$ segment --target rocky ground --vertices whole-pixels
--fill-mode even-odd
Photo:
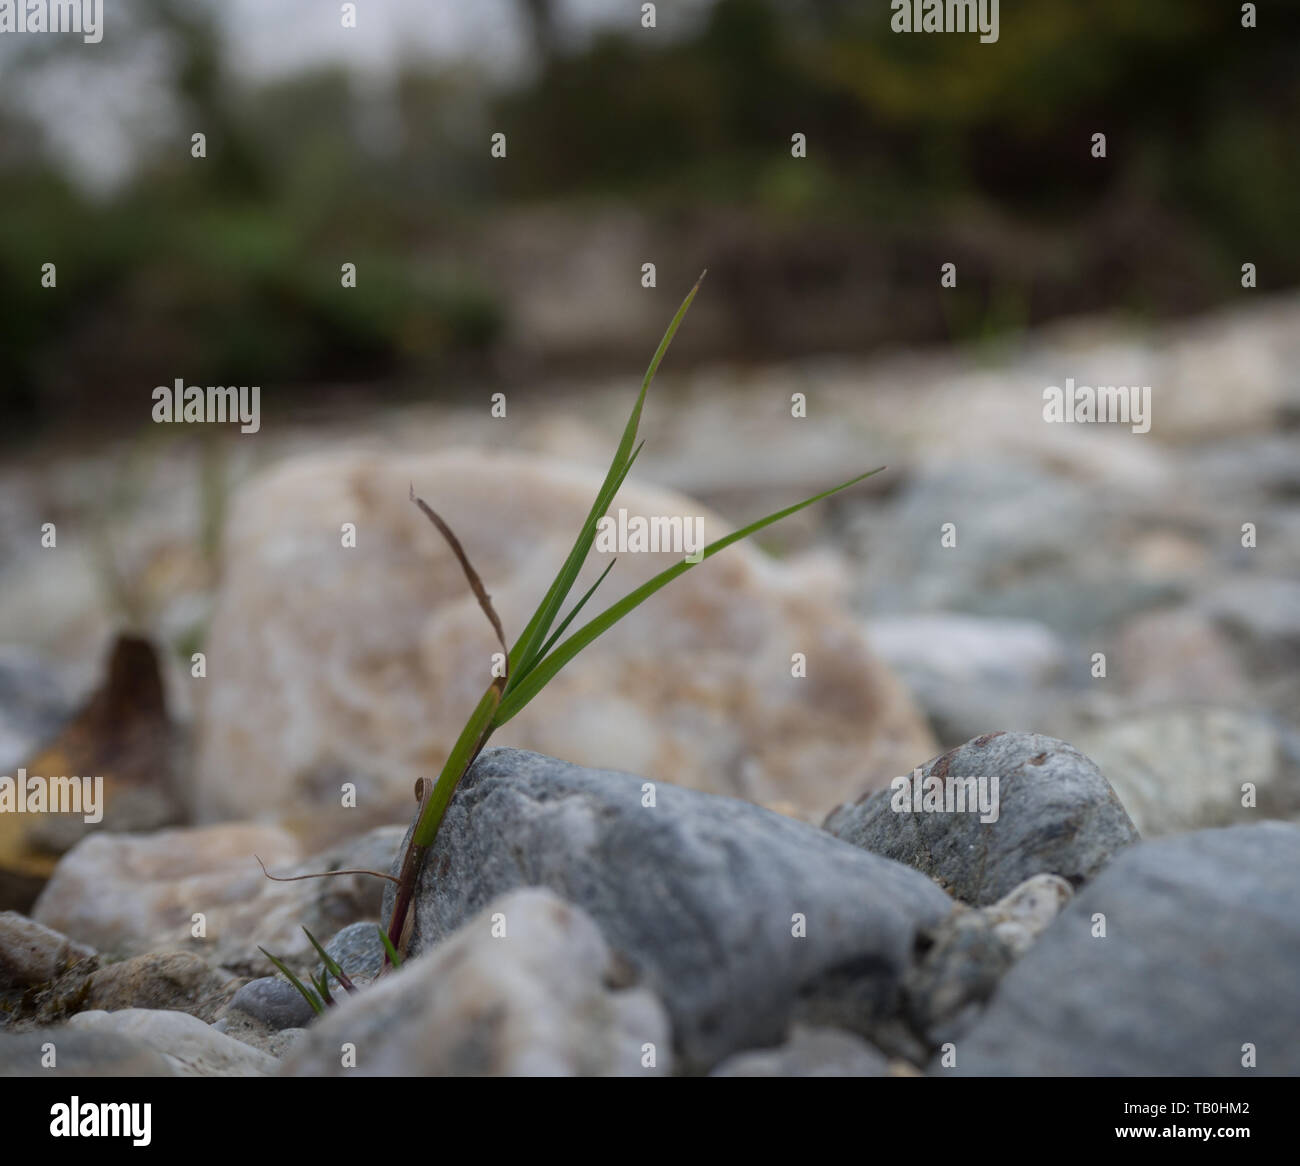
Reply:
[[[88,834],[0,821],[0,976],[0,1072],[243,1074],[411,1073],[972,1074],[1296,1074],[1300,1027],[1292,974],[1300,958],[1300,667],[1300,300],[1278,299],[1148,336],[1081,322],[978,353],[711,371],[657,383],[643,429],[648,443],[622,505],[703,516],[708,535],[880,463],[891,467],[864,487],[690,573],[581,658],[497,738],[461,787],[418,892],[410,962],[317,1018],[258,948],[305,972],[316,966],[305,924],[361,983],[379,970],[383,881],[366,876],[269,882],[251,856],[279,874],[393,866],[413,807],[412,781],[436,768],[479,689],[492,638],[436,536],[405,498],[412,481],[459,531],[510,630],[520,627],[581,518],[628,403],[629,383],[519,398],[499,420],[481,404],[389,412],[345,424],[285,423],[223,450],[153,438],[60,461],[36,451],[0,471],[0,771],[109,757],[111,822]],[[1152,384],[1152,430],[1043,422],[1042,388],[1065,380]],[[1000,815],[897,813],[885,785],[910,771],[999,779]],[[93,692],[113,633],[128,621],[158,645],[167,712]],[[611,596],[663,564],[635,554],[620,558]],[[40,548],[41,523],[57,523],[57,548]],[[341,547],[340,524],[356,523],[357,548]],[[806,394],[807,418],[790,416],[793,392]]]

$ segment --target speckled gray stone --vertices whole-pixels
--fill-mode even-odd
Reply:
[[[273,1029],[281,1029],[305,1026],[315,1017],[314,1011],[299,991],[289,982],[278,977],[265,977],[253,980],[241,987],[230,1002],[229,1010],[243,1012]]]
[[[996,821],[982,822],[978,813],[895,812],[890,788],[833,811],[824,825],[830,833],[861,848],[906,864],[939,880],[955,897],[978,906],[990,905],[1033,876],[1044,872],[1061,876],[1076,887],[1095,875],[1116,852],[1138,839],[1136,828],[1103,775],[1087,757],[1063,741],[1022,731],[985,734],[921,766],[921,778],[998,778],[999,813]]]
[[[851,996],[855,1028],[869,1036],[872,1023],[896,1012],[898,981],[909,963],[916,930],[947,915],[953,904],[931,881],[906,867],[837,840],[816,828],[747,803],[614,772],[590,770],[524,751],[497,748],[483,754],[459,787],[423,869],[416,900],[411,952],[426,950],[494,897],[517,886],[544,886],[583,908],[670,1010],[680,1063],[690,1071],[706,1071],[731,1052],[779,1043],[798,1005],[802,1015],[843,1025],[833,1008],[808,1008],[810,994]],[[391,908],[392,884],[386,894],[385,918]]]
[[[380,938],[377,920],[353,923],[342,930],[325,945],[325,950],[354,984],[359,985],[369,981],[379,974],[384,962],[385,949]],[[324,974],[324,965],[317,965],[317,974]],[[332,989],[337,982],[330,974],[329,980]]]

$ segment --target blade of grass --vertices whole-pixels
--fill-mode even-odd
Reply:
[[[335,1002],[329,989],[328,978],[324,973],[319,976],[313,975],[310,978],[313,986],[326,1006],[333,1006]]]
[[[483,742],[491,731],[493,718],[501,700],[501,693],[496,686],[488,688],[457,740],[430,795],[423,806],[412,837],[412,844],[419,849],[430,845],[456,785],[481,748]]]
[[[644,441],[637,446],[616,475],[605,479],[574,545],[560,570],[552,581],[516,645],[511,657],[509,686],[523,677],[541,655],[538,644],[546,635],[584,563],[593,543],[600,518],[604,516],[644,445]],[[525,652],[522,645],[529,639],[535,640],[532,647]],[[570,579],[567,574],[570,563],[577,563]],[[554,610],[550,611],[554,599]]]
[[[285,963],[265,949],[259,946],[259,948],[280,973],[285,976],[307,1001],[318,1015],[323,1014],[324,1010],[324,1005],[317,995],[308,989],[288,967]]]
[[[382,943],[384,947],[389,961],[394,968],[400,968],[403,962],[399,954],[396,950],[382,926],[378,926],[377,929]]]
[[[326,972],[334,977],[339,984],[347,991],[351,993],[356,991],[356,987],[337,962],[323,948],[308,929],[304,925],[302,929],[320,957]]]
[[[555,630],[548,641],[540,650],[537,655],[538,659],[543,659],[567,629],[609,573],[617,559],[613,559],[595,582],[581,598]]]
[[[683,561],[663,571],[602,612],[536,664],[513,691],[503,698],[492,719],[492,728],[502,726],[525,707],[566,664],[603,633],[674,579],[699,564]],[[703,551],[700,562],[754,533],[819,501],[851,487],[885,468],[880,467],[753,522],[710,544]]]
[[[515,680],[522,680],[540,657],[539,648],[546,640],[553,624],[585,561],[595,536],[596,524],[604,514],[628,469],[648,389],[675,334],[698,291],[707,272],[702,272],[670,323],[645,373],[640,391],[601,489],[569,555],[551,587],[526,627],[510,656],[510,666]]]

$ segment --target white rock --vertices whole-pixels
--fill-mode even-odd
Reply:
[[[1078,747],[1102,769],[1142,836],[1149,837],[1247,819],[1255,812],[1242,807],[1243,784],[1253,784],[1257,801],[1271,793],[1284,773],[1281,742],[1276,731],[1264,717],[1224,708],[1176,708],[1134,716],[1103,726],[1078,740]]]
[[[566,554],[599,486],[599,474],[543,459],[465,451],[410,458],[355,451],[294,459],[246,490],[233,507],[226,534],[225,574],[209,635],[208,676],[198,738],[198,800],[204,817],[244,817],[298,805],[302,799],[337,800],[341,780],[355,781],[366,804],[386,800],[408,811],[415,779],[436,773],[490,678],[494,638],[445,542],[406,496],[411,483],[459,534],[511,636],[517,636]],[[862,632],[844,609],[801,591],[807,579],[742,544],[689,572],[582,654],[492,740],[587,764],[637,772],[703,790],[780,803],[814,814],[891,777],[934,750],[928,730],[899,683],[869,652]],[[615,503],[630,515],[701,517],[707,542],[731,527],[688,497],[629,484]],[[593,605],[594,612],[683,556],[670,553],[624,553]],[[595,554],[574,595],[593,582],[608,556]],[[792,654],[806,654],[807,678],[792,677]],[[342,547],[343,523],[356,523],[356,548]]]
[[[291,875],[343,868],[387,869],[401,842],[401,827],[376,830],[324,853],[304,858],[300,842],[286,830],[271,825],[223,824],[206,828],[165,830],[149,835],[91,834],[63,857],[32,911],[38,921],[114,955],[187,950],[217,965],[267,973],[271,968],[258,951],[259,944],[292,964],[311,963],[311,946],[300,928],[306,925],[323,941],[341,927],[362,917],[378,918],[383,883],[378,879],[357,875],[292,882],[267,880],[254,856],[261,857],[273,874]],[[195,936],[196,915],[202,916],[202,935]]]
[[[869,621],[866,628],[876,655],[906,676],[916,675],[951,682],[1028,686],[1048,682],[1059,677],[1064,667],[1065,651],[1059,639],[1045,624],[1034,621],[944,613],[883,617]]]
[[[660,1000],[643,987],[611,988],[623,972],[598,929],[586,913],[546,890],[528,887],[500,897],[441,944],[343,1001],[305,1031],[285,1057],[282,1073],[297,1076],[467,1076],[665,1075],[671,1071],[671,1032]],[[340,1051],[347,1044],[355,1049],[355,1067],[344,1067]],[[652,1047],[655,1065],[646,1065]]]
[[[155,1050],[172,1066],[177,1075],[202,1077],[265,1076],[274,1072],[277,1066],[275,1058],[219,1031],[195,1017],[178,1011],[143,1009],[127,1009],[113,1012],[91,1011],[79,1013],[68,1019],[69,1028],[94,1032],[106,1032],[128,1037]]]

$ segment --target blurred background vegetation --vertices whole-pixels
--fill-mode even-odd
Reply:
[[[265,408],[355,406],[374,400],[637,370],[690,279],[708,265],[712,291],[674,351],[680,360],[751,360],[985,338],[1060,316],[1103,309],[1154,318],[1198,310],[1240,295],[1240,264],[1257,262],[1265,288],[1300,283],[1295,191],[1300,185],[1300,29],[1294,6],[1261,4],[1260,30],[1242,30],[1238,5],[1214,0],[1101,0],[1001,5],[1001,39],[891,34],[885,0],[720,0],[658,5],[658,29],[640,28],[640,4],[614,3],[579,37],[560,2],[525,0],[507,7],[524,52],[512,66],[489,69],[475,56],[401,54],[364,72],[328,58],[267,76],[244,73],[216,6],[195,0],[123,0],[98,47],[71,37],[10,37],[0,62],[0,398],[6,439],[23,440],[50,427],[139,425],[155,384],[260,383]],[[51,107],[65,135],[78,131],[78,81],[60,65],[126,61],[147,45],[159,82],[124,135],[132,165],[109,184],[87,181],[51,141]],[[958,264],[959,290],[940,292],[939,266]],[[58,264],[58,291],[40,288],[41,263]],[[311,19],[338,24],[338,6],[315,4]],[[641,288],[641,263],[656,262],[658,289]],[[358,265],[357,289],[340,287],[342,263]],[[507,159],[491,158],[489,137],[507,134]],[[1092,133],[1107,134],[1108,158],[1091,157]],[[190,157],[193,132],[207,135],[207,159]],[[790,158],[794,132],[807,135],[808,158]]]

